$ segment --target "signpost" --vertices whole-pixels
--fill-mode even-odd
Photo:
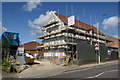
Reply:
[[[100,56],[99,47],[99,43],[95,43],[94,48],[95,46],[95,51],[98,57],[98,63],[100,63]]]
[[[95,50],[99,50],[99,45],[100,44],[96,43],[95,43],[94,47],[95,45]]]

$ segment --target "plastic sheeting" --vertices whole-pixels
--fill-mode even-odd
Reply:
[[[31,58],[35,58],[33,56],[27,53],[25,53],[25,56]]]
[[[7,42],[12,45],[19,46],[19,33],[6,32],[5,31],[2,35],[2,40],[3,38],[2,43],[5,44],[3,43]]]

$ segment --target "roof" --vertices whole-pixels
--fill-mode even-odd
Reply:
[[[27,50],[36,50],[37,46],[41,46],[42,45],[35,41],[31,41],[33,42],[24,43],[26,44],[22,44],[19,46],[24,46],[24,49]]]
[[[120,39],[114,37],[108,36],[105,38],[115,40],[120,40]]]
[[[100,33],[98,34],[104,35],[104,34],[96,29],[97,28],[93,26],[82,22],[77,20],[75,20],[75,24],[72,26],[77,27],[78,27],[82,29],[87,30],[93,29],[95,33]],[[65,23],[63,24],[68,24],[68,17],[61,15],[57,13],[55,13],[58,18],[63,22]]]

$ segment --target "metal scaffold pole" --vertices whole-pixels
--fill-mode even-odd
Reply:
[[[93,45],[92,37],[93,35],[93,31],[92,29],[92,34],[90,44]],[[90,25],[92,25],[91,16],[90,14]]]
[[[67,28],[66,33],[67,33],[66,42],[68,42],[68,28]],[[66,4],[66,17],[67,17],[67,4]],[[66,51],[67,52],[67,56],[68,56],[68,45],[67,45],[67,50]],[[68,26],[67,27],[68,27]]]
[[[59,53],[59,44],[57,49],[58,49],[57,53],[58,52]],[[58,17],[59,15],[59,8],[58,10]],[[59,41],[59,36],[58,39]],[[59,29],[60,29],[60,28],[59,27]]]
[[[71,50],[72,54],[72,58],[74,59],[74,55],[73,57],[74,54],[73,51],[74,53],[73,49],[74,51],[74,46],[72,45],[72,52]],[[73,16],[73,6],[71,6],[71,12]],[[73,40],[74,32],[72,36],[71,34],[72,39],[72,43],[75,42]]]
[[[84,22],[85,22],[85,8],[84,8]],[[86,41],[86,34],[85,34],[85,43],[87,43],[87,41]],[[85,23],[84,23],[84,27],[85,27]],[[86,33],[86,32],[85,32]]]

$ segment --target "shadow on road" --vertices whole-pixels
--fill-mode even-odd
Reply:
[[[33,62],[31,63],[25,63],[28,65],[34,65],[39,64],[41,63]]]

